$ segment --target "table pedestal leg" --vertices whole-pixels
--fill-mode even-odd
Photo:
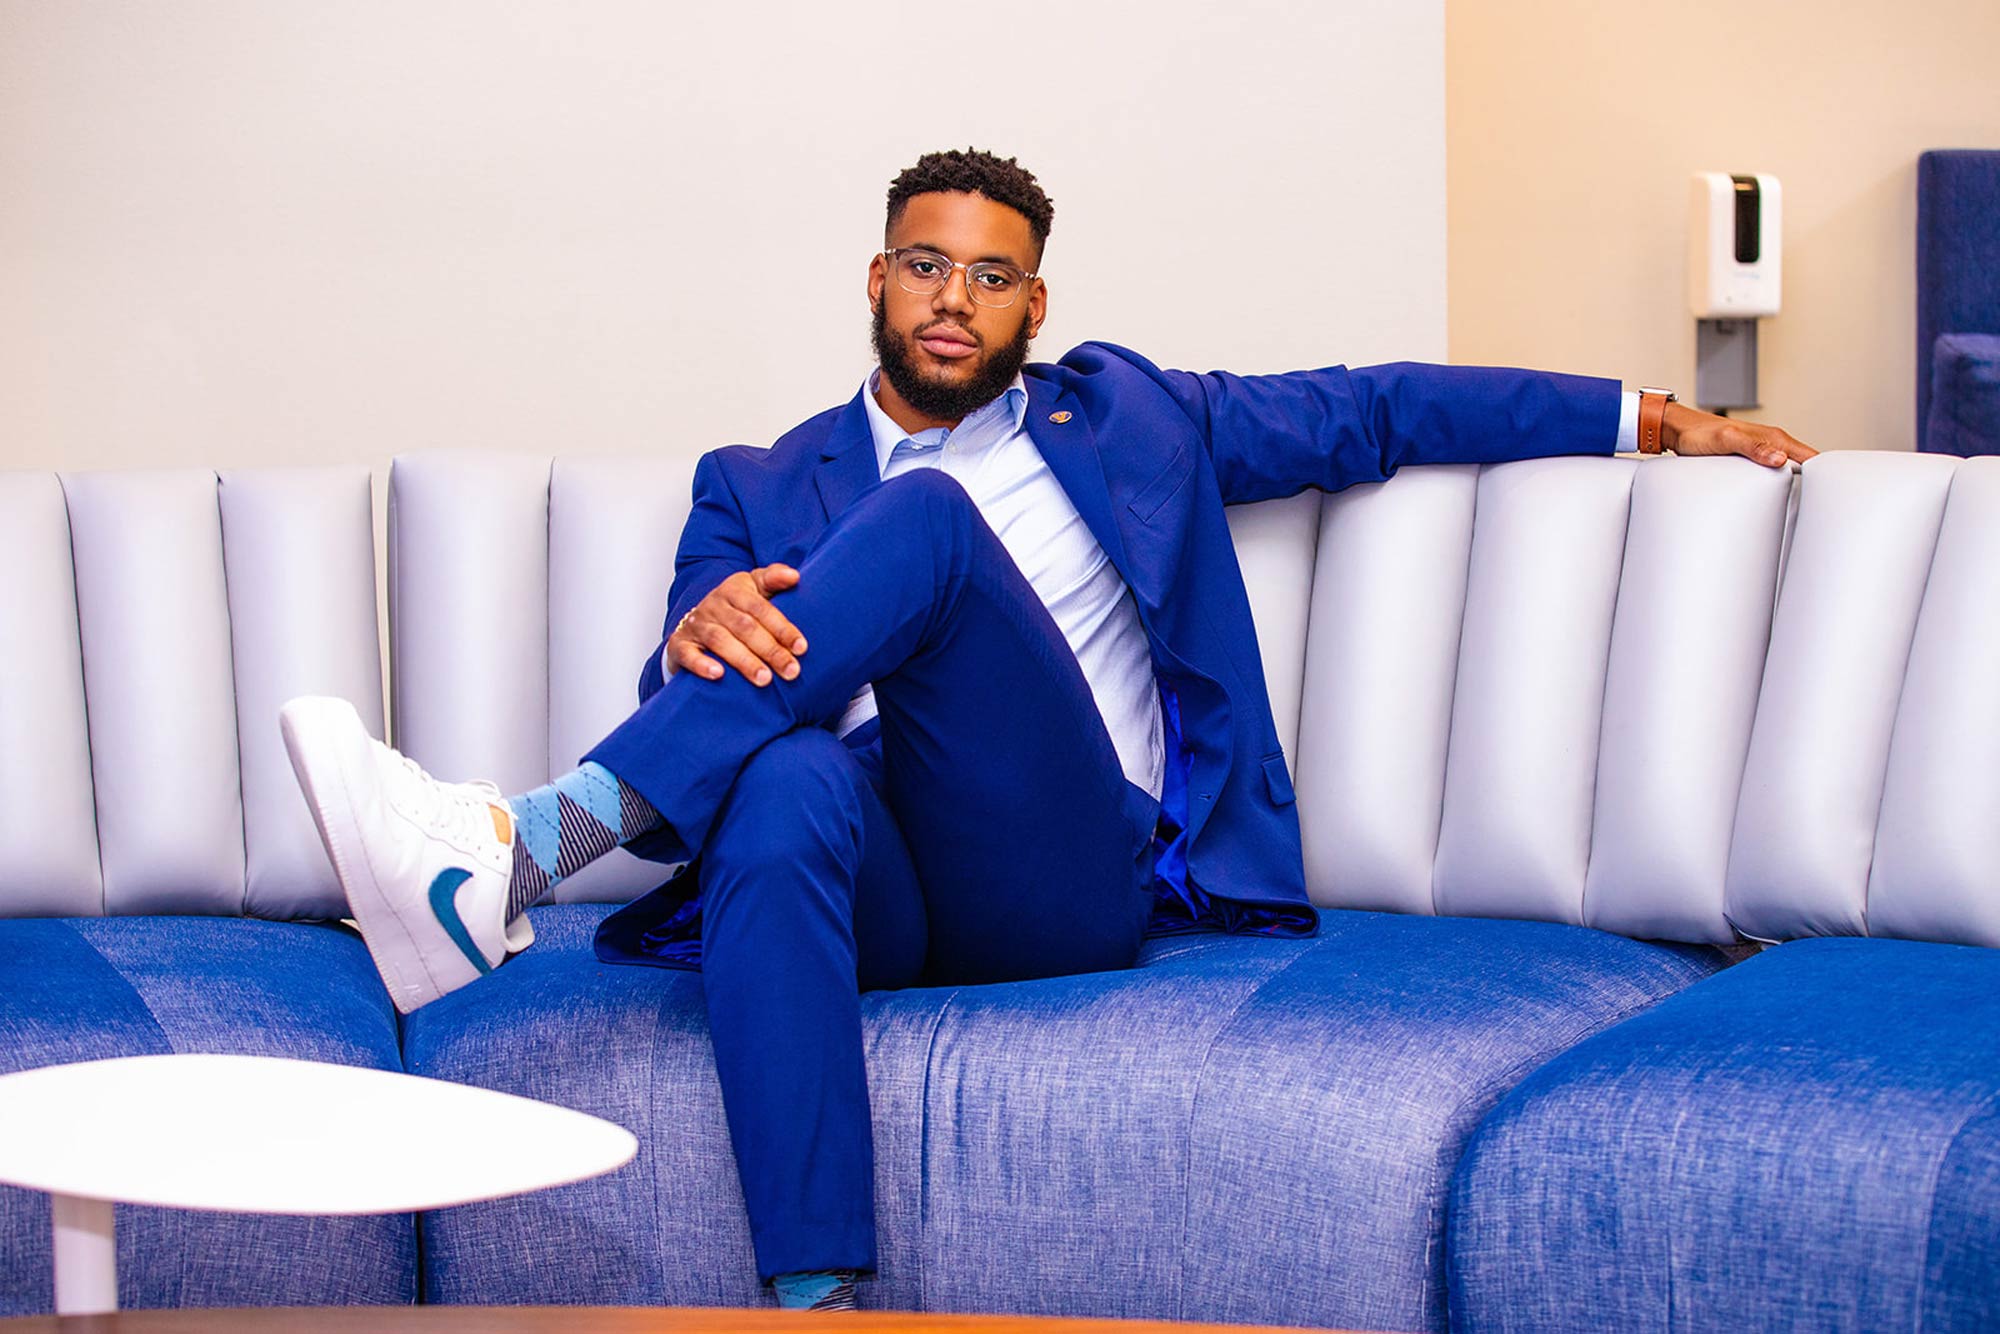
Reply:
[[[55,1312],[59,1315],[107,1313],[117,1311],[117,1286],[113,1204],[109,1201],[77,1198],[56,1194],[52,1196],[54,1289]]]

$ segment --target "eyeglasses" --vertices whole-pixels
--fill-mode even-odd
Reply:
[[[946,286],[954,269],[964,269],[966,290],[971,300],[979,305],[995,308],[1010,307],[1026,284],[1037,277],[1009,263],[997,261],[957,264],[935,251],[913,248],[895,248],[880,252],[888,261],[902,290],[917,295],[934,295]]]

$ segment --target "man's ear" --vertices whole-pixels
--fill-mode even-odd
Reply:
[[[867,283],[868,300],[871,314],[880,308],[887,279],[887,261],[879,252],[870,261]]]

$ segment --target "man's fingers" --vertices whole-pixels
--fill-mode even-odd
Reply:
[[[1674,419],[1677,430],[1671,446],[1676,452],[1689,455],[1718,455],[1736,454],[1768,467],[1782,467],[1793,461],[1803,462],[1815,456],[1817,452],[1778,427],[1690,410]]]
[[[760,687],[779,677],[795,680],[800,670],[795,654],[805,652],[806,640],[770,602],[769,594],[795,587],[800,576],[792,567],[775,564],[729,576],[708,595],[668,639],[667,661],[710,680],[719,679],[731,667]]]
[[[717,618],[724,627],[757,658],[786,679],[796,678],[798,667],[792,654],[782,646],[751,611],[732,608]]]
[[[761,591],[768,594],[789,589],[797,585],[800,576],[796,569],[787,565],[774,563],[751,572]]]
[[[759,600],[744,610],[758,622],[762,629],[775,644],[787,647],[791,654],[804,653],[806,646],[805,639],[774,605],[767,600]],[[778,661],[772,660],[775,667],[782,667]]]
[[[1767,466],[1781,467],[1792,461],[1803,462],[1815,456],[1817,452],[1778,427],[1759,427],[1749,434],[1742,452]]]
[[[772,678],[770,669],[739,639],[726,628],[711,621],[691,628],[699,636],[702,647],[760,687],[768,684]]]
[[[785,565],[773,564],[752,572],[752,579],[761,598],[754,607],[738,604],[741,608],[752,612],[776,641],[787,646],[793,654],[806,652],[805,637],[770,602],[770,595],[796,586],[799,581],[798,570]]]
[[[1801,463],[1817,456],[1818,451],[1787,433],[1780,428],[1776,433],[1780,437],[1781,445],[1788,457]]]
[[[668,660],[678,668],[691,671],[706,679],[719,679],[724,671],[722,665],[707,655],[693,639],[685,635],[678,634],[670,638],[667,648]]]

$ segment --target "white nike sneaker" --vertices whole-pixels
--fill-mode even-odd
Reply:
[[[300,697],[281,707],[280,723],[288,754],[357,924],[397,1009],[405,1014],[480,977],[532,942],[534,932],[524,916],[509,925],[506,918],[516,832],[512,811],[492,783],[443,784],[407,758],[370,736],[350,703],[336,697]]]

